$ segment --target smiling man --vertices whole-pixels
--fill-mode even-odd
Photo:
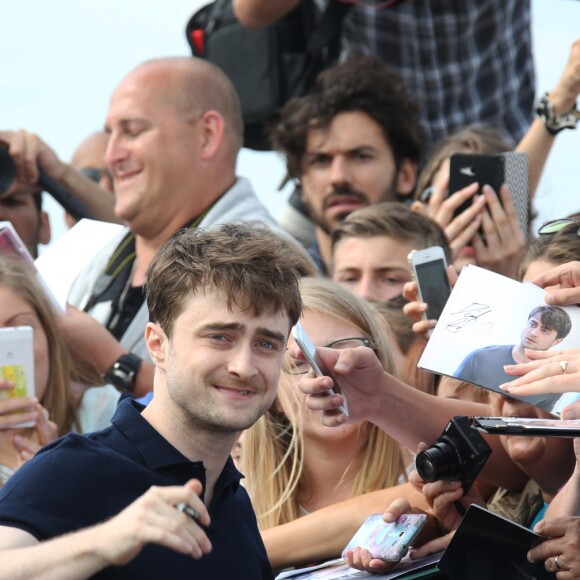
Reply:
[[[375,58],[366,55],[352,58],[322,72],[317,79],[314,93],[292,100],[282,109],[279,121],[272,130],[273,146],[286,157],[288,175],[296,180],[309,216],[316,223],[313,253],[319,260],[319,265],[323,270],[330,260],[330,236],[338,224],[355,209],[387,201],[403,200],[413,192],[417,175],[417,164],[422,154],[424,140],[416,106],[409,98],[398,76]]]
[[[273,578],[250,502],[229,454],[235,439],[270,407],[275,397],[288,334],[302,311],[296,253],[273,234],[240,226],[224,225],[212,230],[187,230],[172,239],[155,255],[147,275],[146,292],[151,320],[144,331],[147,348],[155,363],[154,398],[145,409],[130,398],[121,403],[109,429],[86,436],[70,435],[49,446],[26,464],[0,492],[0,578],[163,578],[214,579],[231,577],[252,580]]]
[[[571,331],[572,325],[569,315],[563,308],[556,306],[540,306],[535,308],[529,313],[527,322],[522,332],[519,344],[490,346],[473,351],[465,358],[455,372],[453,377],[491,389],[501,394],[506,393],[499,389],[499,385],[513,380],[518,377],[505,374],[504,366],[520,363],[531,362],[525,353],[525,349],[541,351],[545,351],[562,342]],[[522,397],[525,401],[551,411],[560,394]]]

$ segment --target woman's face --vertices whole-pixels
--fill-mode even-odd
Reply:
[[[290,401],[297,400],[300,407],[297,411],[301,414],[303,423],[303,430],[305,438],[319,438],[329,441],[339,441],[355,435],[358,431],[358,424],[349,424],[338,427],[326,427],[321,424],[320,417],[320,412],[313,412],[308,409],[305,402],[306,396],[301,393],[297,384],[304,374],[291,374],[284,371],[281,387],[289,390],[288,397]],[[347,338],[370,338],[355,326],[337,317],[305,308],[301,321],[308,335],[315,346],[326,346],[335,341]],[[363,346],[362,342],[349,342],[342,345],[338,344],[334,348],[344,348],[354,346]],[[292,346],[296,343],[291,335],[287,346]],[[282,403],[282,410],[288,414],[288,411]],[[287,360],[291,360],[287,354]]]
[[[34,357],[35,387],[36,395],[41,402],[47,388],[49,373],[49,353],[47,337],[37,314],[33,307],[17,293],[8,287],[0,285],[0,328],[20,326],[31,326],[34,330]]]

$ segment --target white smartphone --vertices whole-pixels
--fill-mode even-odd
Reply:
[[[28,326],[0,328],[0,377],[12,381],[15,386],[11,390],[0,389],[0,399],[35,396],[33,327]],[[35,425],[34,421],[26,421],[10,427],[30,427]]]
[[[423,315],[423,319],[428,320],[438,320],[451,293],[451,288],[447,276],[447,265],[443,249],[439,246],[434,246],[429,248],[421,250],[414,250],[408,255],[409,264],[418,287],[419,299],[428,305],[428,309]]]
[[[292,334],[295,340],[315,374],[320,377],[325,376],[329,376],[334,381],[334,387],[327,392],[331,395],[335,393],[341,394],[344,398],[344,404],[339,407],[339,411],[347,417],[349,416],[346,398],[341,390],[337,380],[329,370],[319,355],[315,346],[310,339],[300,321],[298,321],[292,330]]]

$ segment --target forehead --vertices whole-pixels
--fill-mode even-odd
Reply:
[[[528,319],[528,323],[530,323],[534,322],[538,325],[544,326],[546,325],[542,324],[542,315],[541,313],[537,313]]]
[[[307,308],[305,308],[302,316],[301,321],[309,336],[315,345],[322,346],[343,338],[360,337],[364,335],[357,326],[339,317],[329,313],[325,313]]]
[[[106,122],[108,126],[117,122],[133,118],[146,118],[154,120],[165,117],[176,112],[175,102],[171,98],[171,93],[168,87],[175,86],[175,80],[165,71],[160,71],[154,68],[139,69],[132,73],[120,83],[111,96]]]
[[[416,247],[416,242],[409,240],[399,240],[389,236],[373,236],[368,238],[360,237],[345,238],[336,247],[333,255],[335,268],[350,267],[384,267],[388,265],[396,265],[410,271],[407,258],[410,251]]]
[[[323,151],[342,152],[364,147],[371,147],[382,150],[386,150],[392,153],[391,147],[378,123],[365,113],[358,111],[337,114],[331,121],[328,127],[321,129],[313,127],[308,131],[306,145],[306,152]]]
[[[272,312],[266,310],[257,316],[249,309],[242,309],[234,303],[228,308],[228,298],[221,292],[214,289],[200,289],[196,294],[191,294],[183,301],[181,310],[175,322],[176,329],[179,324],[186,328],[195,329],[210,324],[241,324],[247,333],[254,333],[260,329],[264,329],[283,334],[286,338],[290,331],[290,319],[288,313],[284,311]]]

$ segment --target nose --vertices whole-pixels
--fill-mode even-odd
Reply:
[[[331,182],[334,184],[340,184],[349,183],[350,180],[347,162],[345,158],[337,154],[333,159],[331,165]]]
[[[128,151],[121,137],[114,132],[111,132],[105,153],[105,164],[112,170],[115,166],[115,165],[125,160],[128,155]]]
[[[360,279],[356,287],[356,293],[363,298],[370,301],[379,300],[378,292],[376,283],[368,276],[364,276],[360,278]]]
[[[240,345],[240,347],[231,351],[231,355],[228,362],[227,369],[229,373],[241,380],[247,380],[257,376],[257,368],[255,362],[255,356],[251,348]]]

